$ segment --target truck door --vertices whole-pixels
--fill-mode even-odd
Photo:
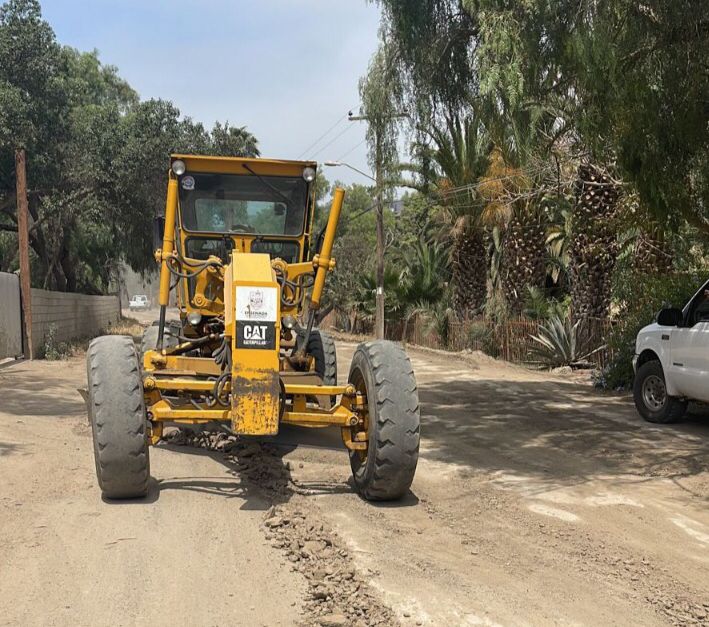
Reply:
[[[678,391],[682,394],[693,399],[709,402],[709,282],[695,296],[685,310],[685,322],[683,327],[673,330],[671,340],[671,375]]]

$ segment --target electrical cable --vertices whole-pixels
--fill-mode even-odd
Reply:
[[[315,158],[342,136],[354,128],[354,125],[349,125],[342,131],[336,135],[327,143],[323,146],[316,152],[312,156],[312,158]]]
[[[336,159],[336,161],[340,161],[349,155],[363,144],[366,142],[366,138],[365,138],[358,143],[340,156]]]
[[[301,159],[305,155],[312,149],[324,138],[347,118],[349,114],[346,114],[340,118],[320,136],[304,150],[298,155],[297,159]]]

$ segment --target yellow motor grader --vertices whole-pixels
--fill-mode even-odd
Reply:
[[[314,327],[328,271],[335,269],[332,249],[345,191],[336,188],[325,229],[314,234],[316,162],[173,155],[170,161],[165,212],[155,223],[156,260],[160,265],[159,320],[146,329],[139,353],[131,336],[101,336],[92,341],[87,354],[88,402],[98,482],[104,497],[113,499],[145,497],[149,481],[149,446],[160,442],[165,425],[197,429],[222,428],[237,436],[276,436],[282,424],[310,427],[339,426],[347,450],[357,491],[368,500],[392,500],[405,495],[413,480],[418,458],[420,417],[417,387],[410,361],[400,346],[388,341],[368,341],[356,347],[346,384],[338,384],[335,344],[325,332]],[[173,290],[179,311],[179,321],[165,319]]]

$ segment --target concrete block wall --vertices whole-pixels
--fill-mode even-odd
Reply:
[[[55,325],[56,331],[55,338],[57,342],[65,342],[76,338],[97,336],[104,330],[115,324],[120,318],[119,300],[117,296],[99,296],[49,291],[32,288],[32,339],[35,356],[40,354],[51,325]]]
[[[0,359],[16,357],[22,353],[22,340],[21,307],[19,277],[15,274],[0,272]]]

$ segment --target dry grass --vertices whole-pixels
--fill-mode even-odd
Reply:
[[[92,337],[74,338],[67,342],[55,342],[52,340],[46,341],[41,353],[43,358],[51,361],[56,360],[62,360],[83,355],[87,349]],[[145,326],[135,319],[127,317],[124,317],[115,324],[106,329],[102,329],[97,335],[126,335],[131,336],[138,342],[142,336]]]
[[[145,325],[141,324],[138,320],[128,317],[124,317],[114,325],[103,331],[103,335],[129,335],[135,337],[140,337],[142,336]]]

